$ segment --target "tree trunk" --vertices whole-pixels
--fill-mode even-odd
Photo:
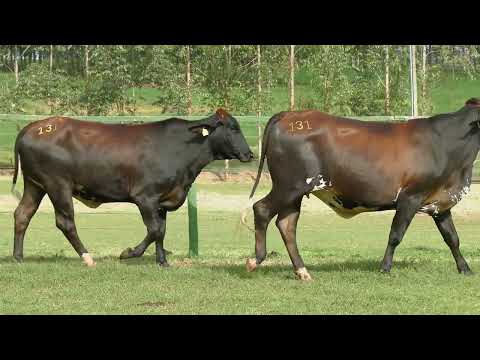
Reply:
[[[290,111],[293,111],[295,108],[294,86],[294,81],[295,53],[295,45],[290,45],[289,68],[290,77],[289,80],[289,85],[290,105]]]
[[[89,50],[88,45],[85,45],[85,76],[87,80],[89,76]]]
[[[257,88],[258,94],[257,99],[258,97],[257,108],[257,116],[261,116],[261,95],[262,91],[261,80],[261,50],[260,45],[257,45],[257,71],[258,69],[257,78]]]
[[[258,96],[257,117],[258,140],[258,158],[260,159],[261,155],[262,141],[261,130],[260,119],[259,119],[261,115],[261,95],[262,91],[261,80],[261,50],[260,45],[257,45],[257,66],[258,70],[257,85]]]
[[[426,107],[426,94],[427,70],[427,64],[426,60],[427,54],[427,50],[426,45],[423,45],[422,48],[422,105],[423,103],[422,110],[422,115],[425,115]]]
[[[52,72],[53,66],[53,45],[50,45],[50,59],[49,66],[50,72]]]
[[[187,111],[188,115],[192,115],[192,103],[191,82],[191,64],[190,47],[188,44],[186,47],[186,76],[187,96]]]
[[[411,92],[411,96],[412,116],[414,117],[418,116],[417,95],[417,90],[416,67],[416,46],[414,45],[410,45],[410,70]]]
[[[19,55],[18,51],[18,47],[19,46],[15,45],[14,50],[14,70],[16,83],[17,85],[19,81],[19,77],[18,60]]]
[[[389,70],[389,49],[388,45],[385,45],[385,115],[389,115],[390,111],[390,93]]]
[[[228,76],[229,81],[230,79],[231,64],[232,54],[232,45],[228,45],[227,60]],[[228,181],[229,177],[229,161],[227,158],[225,161],[225,181]],[[228,82],[227,85],[227,90],[226,94],[227,94],[225,101],[225,105],[228,110],[228,106],[229,100],[228,102],[229,94],[229,88],[230,84]]]

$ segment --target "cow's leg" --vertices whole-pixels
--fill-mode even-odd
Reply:
[[[54,191],[48,191],[49,196],[55,209],[56,224],[57,228],[61,230],[79,256],[81,257],[86,265],[93,268],[96,264],[91,256],[80,240],[76,228],[74,217],[74,209],[72,199],[72,190],[67,186],[59,186],[53,187]]]
[[[165,251],[163,248],[163,242],[166,226],[166,211],[162,209],[158,210],[156,204],[153,203],[149,205],[144,204],[139,207],[144,223],[147,228],[147,235],[144,240],[137,245],[134,249],[128,248],[124,250],[120,256],[120,259],[125,259],[142,256],[149,245],[155,241],[157,242],[156,251],[156,258],[158,263],[163,266],[168,266],[165,255]]]
[[[462,255],[459,248],[459,238],[456,231],[451,214],[450,210],[439,216],[433,217],[433,218],[445,242],[449,247],[455,260],[459,273],[463,273],[467,275],[473,274],[472,273],[466,261]]]
[[[247,259],[246,268],[247,266],[247,271],[254,271],[258,265],[262,263],[266,257],[266,234],[268,226],[273,217],[277,214],[277,207],[275,206],[273,192],[270,192],[267,196],[257,202],[253,205],[255,229],[255,249],[256,259]]]
[[[14,241],[14,246],[13,255],[16,260],[20,262],[23,260],[23,242],[25,233],[31,219],[36,212],[45,194],[45,191],[36,185],[25,179],[24,192],[22,198],[14,213],[15,228]]]
[[[293,265],[295,274],[299,277],[299,279],[308,281],[312,279],[306,268],[297,248],[296,235],[297,224],[299,218],[302,198],[301,197],[294,202],[296,203],[281,209],[276,220],[276,225],[280,232]]]
[[[168,267],[169,265],[166,259],[166,252],[164,248],[163,247],[163,243],[166,231],[166,218],[167,212],[163,209],[159,209],[158,213],[160,220],[160,230],[156,236],[156,260],[159,265],[163,266]]]
[[[388,243],[382,263],[381,267],[381,271],[387,273],[389,272],[392,266],[393,257],[395,249],[401,242],[407,229],[421,204],[423,198],[416,196],[409,196],[404,193],[400,193],[397,203],[397,209],[392,222]]]

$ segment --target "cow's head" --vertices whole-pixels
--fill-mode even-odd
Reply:
[[[469,124],[475,131],[474,132],[478,133],[480,128],[480,99],[478,98],[472,98],[468,100],[467,100],[465,104],[465,106],[467,110],[466,116]]]
[[[243,162],[250,162],[253,158],[253,154],[249,147],[236,119],[223,109],[218,109],[215,113],[203,122],[190,128],[191,131],[197,132],[208,139],[215,158],[216,160],[229,159],[238,159]]]

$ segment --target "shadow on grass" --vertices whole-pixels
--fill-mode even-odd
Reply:
[[[322,264],[305,265],[310,272],[325,273],[338,273],[352,271],[358,271],[374,273],[380,273],[380,268],[381,262],[377,259],[363,259],[359,260],[351,260],[334,262],[330,262]],[[285,277],[289,278],[293,277],[293,268],[291,265],[277,264],[270,264],[262,265],[253,273],[248,273],[246,270],[245,265],[205,265],[213,269],[217,269],[228,273],[233,276],[241,278],[251,278],[256,277],[255,273],[260,273],[266,276],[271,274],[277,276],[285,272]],[[424,260],[417,261],[404,260],[394,261],[392,271],[403,269],[416,269],[432,263],[426,259]]]
[[[0,257],[0,264],[33,264],[60,263],[71,264],[82,263],[82,259],[79,257],[68,257],[63,255],[59,255],[43,256],[34,255],[32,256],[25,256],[21,263],[17,262],[12,256],[6,256]],[[97,257],[94,257],[94,259],[97,263],[108,260],[119,260],[118,257],[112,256],[101,256]]]
[[[186,256],[170,256],[170,270],[180,269],[191,267],[199,269],[217,271],[226,273],[231,276],[243,279],[250,279],[257,278],[260,274],[267,277],[271,275],[276,277],[280,276],[284,278],[294,278],[293,271],[293,267],[289,264],[284,264],[266,263],[258,267],[256,271],[252,273],[247,272],[243,262],[239,264],[218,263],[218,260],[209,261],[208,259],[196,258],[192,259]],[[339,273],[353,271],[357,271],[368,272],[373,274],[380,273],[380,259],[352,259],[350,260],[329,261],[324,263],[307,264],[307,268],[310,272],[321,273]],[[109,255],[96,257],[97,266],[102,264],[103,262],[116,263],[127,266],[151,266],[156,264],[156,259],[155,255],[145,255],[139,258],[134,258],[126,260],[120,260],[118,256]],[[28,264],[62,263],[68,265],[82,265],[82,260],[79,258],[60,255],[54,255],[52,256],[29,256],[25,257],[23,263]],[[394,261],[392,271],[396,271],[404,269],[416,270],[426,266],[431,265],[431,261],[427,259],[417,259],[415,260],[402,260]],[[11,256],[0,257],[0,264],[17,264],[16,260]]]

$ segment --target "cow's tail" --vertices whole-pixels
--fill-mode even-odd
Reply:
[[[17,190],[15,190],[15,186],[17,181],[18,173],[19,175],[19,170],[21,171],[20,163],[20,159],[18,151],[19,136],[18,136],[15,143],[14,150],[14,170],[13,181],[11,191],[12,194],[20,201],[22,197],[21,193]]]
[[[242,224],[243,224],[252,231],[255,231],[249,227],[246,222],[248,209],[250,209],[253,205],[253,201],[252,199],[261,178],[262,173],[267,151],[269,135],[270,130],[272,125],[282,118],[283,113],[279,113],[270,118],[264,130],[262,140],[262,144],[261,155],[257,175],[251,193],[249,197],[249,205],[242,210],[241,220]]]

